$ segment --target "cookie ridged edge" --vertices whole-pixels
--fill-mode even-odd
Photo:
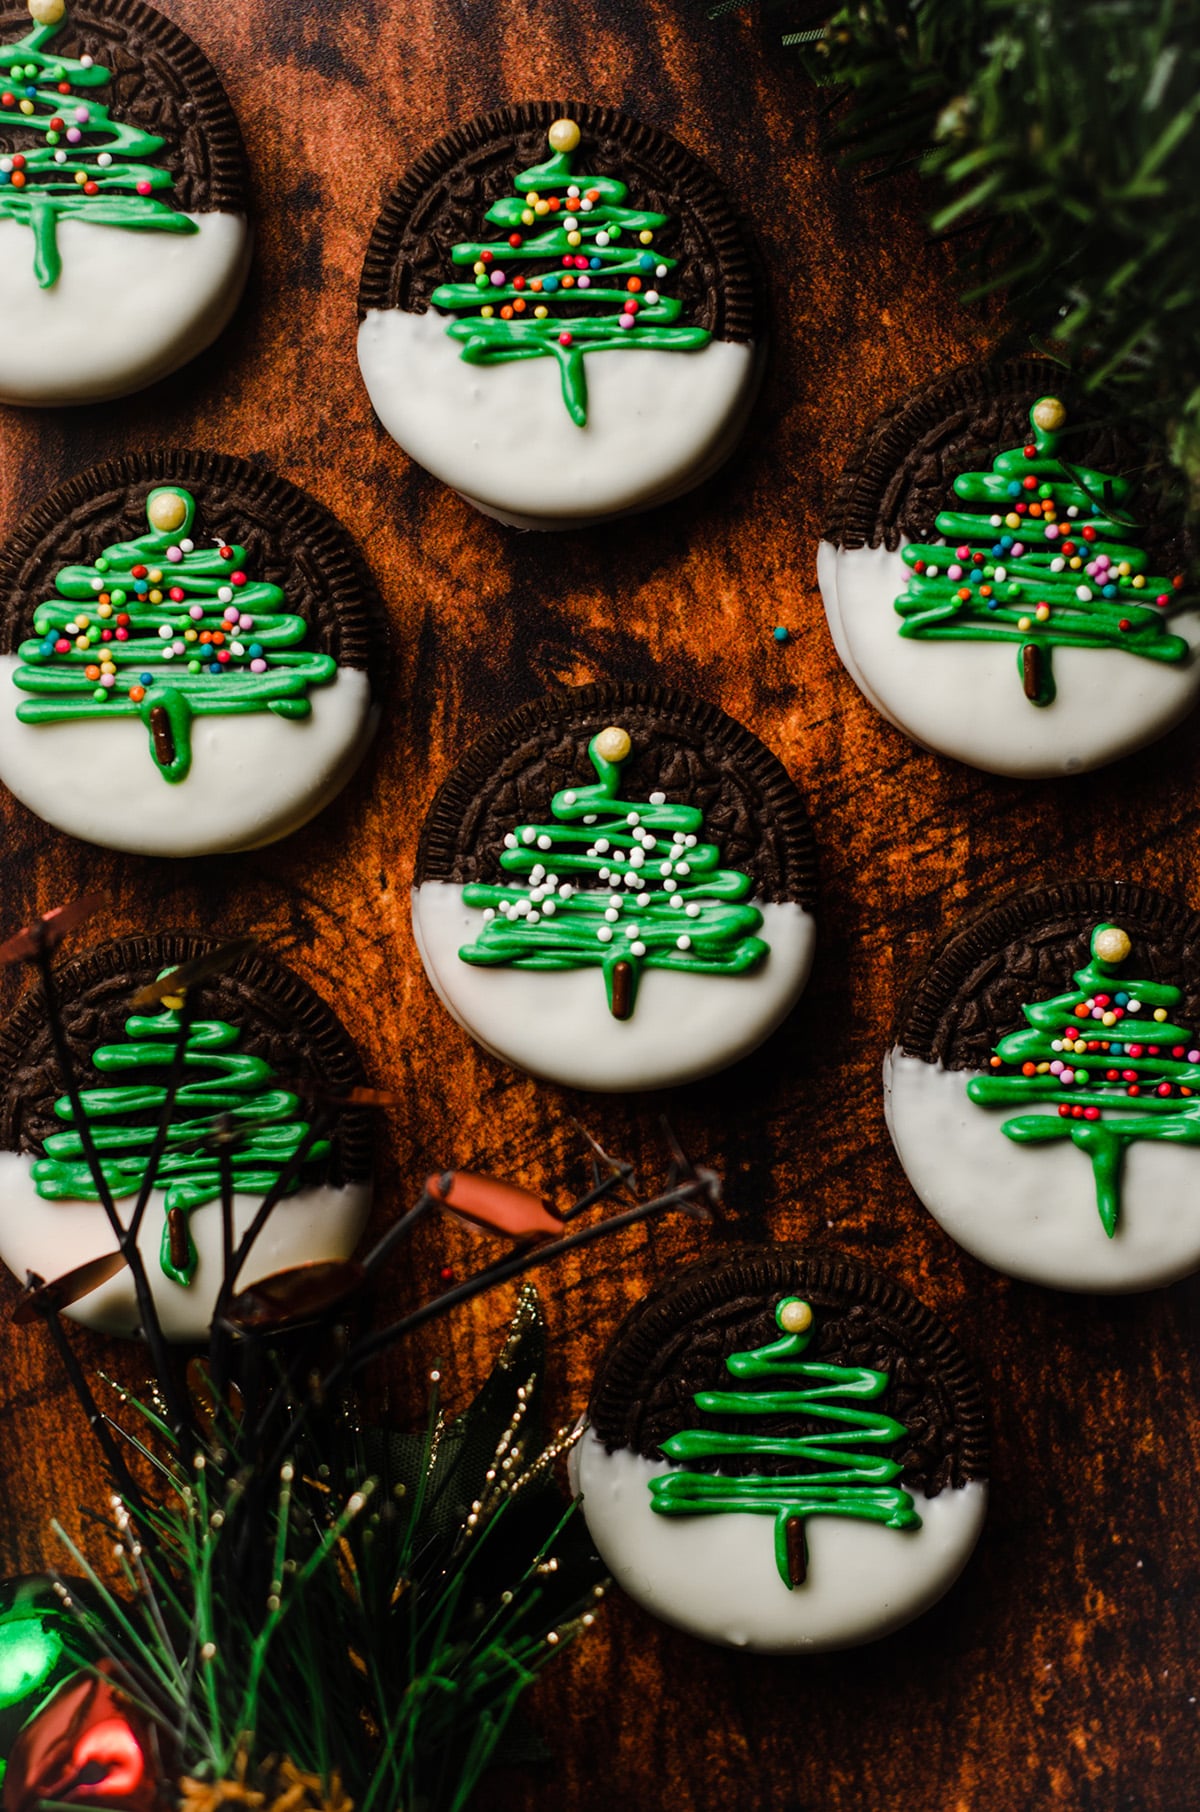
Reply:
[[[219,75],[203,51],[183,28],[143,0],[103,0],[103,6],[90,5],[87,0],[71,0],[69,21],[85,28],[95,20],[95,30],[128,24],[154,43],[184,82],[202,115],[201,129],[209,154],[209,172],[204,205],[189,211],[200,213],[232,212],[248,214],[248,164],[239,122]],[[27,30],[30,22],[27,12],[22,22]]]
[[[928,435],[943,436],[956,418],[966,418],[972,410],[1010,396],[1060,394],[1077,402],[1076,388],[1062,367],[1048,358],[1029,355],[958,365],[903,395],[869,425],[848,459],[833,494],[821,538],[845,549],[884,545],[894,552],[905,538],[930,533],[930,524],[910,522],[897,514],[897,481]]]
[[[669,1368],[671,1348],[679,1344],[681,1304],[716,1310],[733,1295],[770,1295],[779,1290],[820,1291],[888,1313],[900,1326],[913,1349],[929,1360],[953,1408],[953,1427],[960,1438],[955,1447],[955,1468],[963,1480],[987,1480],[989,1465],[988,1419],[979,1378],[946,1323],[894,1278],[838,1251],[783,1243],[760,1246],[741,1246],[704,1259],[659,1286],[625,1317],[602,1356],[589,1402],[588,1415],[594,1431],[610,1453],[619,1447],[637,1448],[631,1438],[632,1412],[647,1379]]]
[[[1020,890],[984,907],[952,933],[905,994],[897,1012],[892,1043],[904,1055],[953,1069],[975,1066],[956,1062],[940,1049],[942,1027],[947,1009],[959,1001],[979,966],[1013,940],[1054,918],[1078,918],[1081,930],[1108,919],[1126,923],[1136,931],[1140,925],[1152,925],[1162,936],[1177,937],[1182,945],[1200,939],[1200,915],[1162,893],[1137,883],[1094,878]],[[992,1028],[996,1038],[1013,1027],[1007,1025]]]
[[[686,189],[695,213],[704,220],[720,268],[722,283],[720,331],[713,337],[743,343],[761,336],[752,254],[730,198],[705,162],[672,136],[624,113],[621,109],[583,102],[542,100],[507,105],[472,118],[441,137],[420,156],[390,192],[373,229],[362,268],[358,297],[359,320],[370,311],[399,308],[400,238],[413,213],[447,169],[491,145],[498,135],[546,128],[558,118],[573,119],[583,131],[629,138],[634,149],[653,153],[662,170]]]
[[[43,545],[73,511],[95,502],[97,494],[108,488],[172,482],[188,487],[223,486],[278,511],[294,533],[305,537],[320,575],[330,618],[338,624],[338,666],[368,671],[374,688],[388,667],[387,618],[372,575],[357,543],[335,515],[308,492],[274,472],[233,455],[199,449],[164,447],[120,455],[89,467],[52,490],[21,519],[0,555],[0,652],[13,653],[28,630],[33,604],[19,581],[22,566],[37,557]]]
[[[535,735],[541,726],[569,727],[575,720],[593,713],[616,716],[641,708],[709,731],[728,751],[730,766],[749,772],[758,782],[787,848],[789,890],[786,897],[812,913],[817,899],[817,851],[810,820],[800,792],[780,759],[756,735],[713,703],[662,684],[599,681],[536,699],[516,709],[468,748],[436,793],[425,818],[417,849],[414,883],[451,878],[459,854],[458,830],[477,800],[482,782],[490,781],[516,742]]]
[[[298,1073],[304,1073],[304,1058],[312,1058],[318,1079],[350,1088],[366,1081],[357,1046],[333,1010],[313,988],[285,964],[265,951],[256,950],[236,961],[223,975],[269,998],[295,1027]],[[183,964],[220,947],[224,940],[197,931],[175,931],[115,939],[55,969],[55,983],[60,998],[67,1004],[103,982],[126,974],[151,980],[158,971]],[[41,986],[33,981],[0,1031],[0,1096],[6,1096],[15,1071],[19,1070],[33,1036],[47,1024]],[[373,1174],[373,1139],[367,1114],[353,1111],[341,1114],[331,1135],[343,1183],[367,1181]]]

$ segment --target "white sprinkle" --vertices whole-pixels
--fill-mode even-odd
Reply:
[[[522,842],[527,845],[533,844],[536,839],[536,830],[532,827],[524,827],[520,834]]]
[[[536,924],[540,918],[540,914],[536,911],[531,910],[527,916],[527,923],[530,925]]]
[[[636,902],[638,906],[644,909],[650,905],[651,901],[651,896],[647,893],[641,893],[636,898]]]
[[[604,918],[609,922],[616,922],[620,916],[618,908],[610,907],[605,910]]]
[[[101,578],[96,578],[91,581],[91,589],[98,592],[104,590],[105,586],[105,580]]]
[[[184,554],[190,554],[194,549],[194,541],[189,538],[185,538],[178,544]]]
[[[566,901],[573,897],[575,890],[571,883],[563,883],[558,890],[560,899]]]
[[[1139,1013],[1142,1009],[1142,1004],[1140,1000],[1130,999],[1127,1004],[1127,1011],[1133,1014]]]
[[[174,650],[171,648],[165,648],[162,652],[161,658],[165,661],[168,661],[174,658]]]
[[[537,839],[537,846],[543,850],[550,850],[553,846],[553,840],[551,836],[547,834],[542,834]]]
[[[541,909],[544,917],[552,917],[556,911],[556,903],[552,900],[546,900]]]
[[[592,211],[594,203],[589,199],[585,198],[581,200],[580,208],[580,212],[587,212]]]
[[[585,825],[591,825],[596,823],[598,814],[584,814],[582,821]]]
[[[173,633],[171,624],[163,624],[159,626],[158,633],[159,637],[164,640],[170,640]]]
[[[598,247],[606,247],[609,243],[610,235],[601,228],[596,235],[595,242]]]
[[[61,164],[66,162],[67,158],[67,153],[61,149],[54,152],[54,160],[56,164]]]
[[[644,849],[639,848],[630,852],[629,861],[631,867],[635,869],[644,865],[645,859],[645,853]]]
[[[699,902],[688,902],[685,908],[686,915],[692,918],[700,917],[701,907]]]
[[[989,517],[989,525],[993,528],[998,528],[1002,526],[1002,519],[1000,515],[993,515]]]
[[[1075,594],[1080,601],[1090,601],[1093,596],[1091,588],[1086,585],[1078,585]]]
[[[650,792],[649,801],[652,805],[663,805],[666,801],[666,796],[664,792],[660,791]]]
[[[624,875],[624,885],[631,888],[636,887],[640,884],[640,878],[635,869],[631,869]]]
[[[532,910],[531,903],[526,899],[522,899],[514,903],[513,909],[515,914],[523,917],[528,915]]]
[[[97,158],[97,163],[102,167],[108,168],[112,162],[112,157],[110,153],[106,152],[101,152]]]
[[[646,947],[643,942],[639,941],[634,943],[630,946],[631,954],[639,957],[646,955]]]
[[[608,880],[611,872],[607,866],[603,866],[598,871],[598,875],[601,880]]]
[[[246,651],[243,643],[234,641],[230,645],[230,653],[236,657],[240,657],[244,655]],[[183,652],[182,647],[178,651]]]
[[[660,279],[668,274],[668,268],[666,264],[660,263],[656,268],[656,276]]]
[[[683,951],[691,949],[691,941],[690,936],[683,934],[676,939],[676,947]]]
[[[688,875],[690,872],[690,864],[682,861],[676,864],[676,873],[680,875]]]
[[[577,198],[581,195],[578,185],[569,185],[567,193],[569,198]]]
[[[517,840],[515,834],[511,833],[505,833],[504,840],[504,846],[511,849],[517,847]]]
[[[686,848],[694,848],[697,843],[697,838],[695,834],[688,834],[685,839]]]
[[[1067,508],[1066,514],[1070,518],[1076,518],[1079,513],[1078,506],[1072,505]]]
[[[597,854],[607,854],[610,848],[610,841],[606,838],[600,838],[596,840],[594,847]]]
[[[644,299],[646,305],[652,307],[656,305],[660,300],[659,293],[652,289],[645,292]]]
[[[530,872],[530,878],[531,882],[536,884],[544,875],[546,871],[544,865],[540,863],[535,863]]]
[[[610,925],[605,924],[599,927],[596,934],[599,941],[603,943],[607,943],[611,941],[614,935]]]
[[[485,922],[489,922],[496,917],[495,909],[491,907],[486,907],[483,912],[483,917]]]
[[[637,939],[640,935],[640,928],[635,924],[631,924],[625,928],[625,935],[632,939]]]
[[[1002,566],[997,566],[994,572],[993,576],[996,581],[1001,582],[1007,580],[1007,569]]]
[[[573,806],[576,802],[576,795],[574,791],[568,790],[563,795],[563,803],[568,806]]]
[[[635,811],[631,811],[627,816],[626,823],[632,826],[640,825],[640,814]]]
[[[669,861],[664,861],[659,866],[659,874],[666,877],[672,873],[672,863]]]

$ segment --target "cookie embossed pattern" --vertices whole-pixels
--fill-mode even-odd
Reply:
[[[664,503],[701,483],[728,457],[745,423],[761,377],[763,340],[749,254],[732,206],[701,162],[674,140],[607,107],[530,102],[472,120],[435,144],[396,187],[373,233],[361,276],[358,354],[362,375],[380,422],[412,457],[486,513],[515,526],[552,529],[605,520]]]
[[[0,312],[6,328],[0,344],[0,401],[33,406],[105,401],[142,388],[192,359],[218,335],[236,307],[248,272],[252,240],[247,214],[245,161],[238,125],[216,74],[190,37],[142,0],[29,0],[26,8],[0,4]]]

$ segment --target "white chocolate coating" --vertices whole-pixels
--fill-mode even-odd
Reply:
[[[461,359],[459,344],[447,332],[448,317],[431,308],[424,315],[395,309],[368,311],[358,333],[358,361],[372,404],[385,429],[411,457],[485,513],[517,526],[548,529],[574,527],[662,504],[703,482],[729,455],[744,425],[761,376],[754,346],[715,340],[696,352],[604,350],[587,356],[588,421],[582,429],[571,420],[563,402],[558,364],[552,357],[479,365]]]
[[[1190,611],[1171,616],[1170,628],[1189,642],[1192,656],[1176,666],[1113,650],[1057,647],[1051,656],[1058,695],[1049,706],[1036,706],[1025,697],[1018,667],[1019,645],[1007,642],[935,641],[903,637],[894,604],[909,576],[900,553],[880,548],[841,549],[824,540],[818,550],[818,577],[834,646],[855,683],[877,710],[918,744],[978,768],[1017,778],[1054,777],[1088,771],[1124,756],[1166,734],[1193,708],[1200,693],[1200,613]]]
[[[151,756],[148,728],[135,716],[28,724],[18,721],[16,707],[29,695],[14,685],[17,655],[0,656],[0,780],[42,819],[86,842],[144,855],[191,856],[248,849],[282,838],[308,821],[342,789],[365,752],[378,720],[365,672],[342,668],[328,685],[310,688],[311,715],[305,720],[284,719],[269,711],[194,716],[191,725],[193,755],[191,771],[181,783],[166,782]]]
[[[799,904],[758,902],[770,953],[755,970],[733,976],[650,969],[641,974],[633,1016],[621,1022],[609,1012],[600,968],[548,971],[477,967],[460,959],[459,948],[476,940],[483,924],[481,912],[464,904],[462,887],[437,881],[421,883],[413,892],[413,930],[429,979],[450,1013],[484,1048],[518,1068],[564,1085],[599,1091],[643,1090],[688,1082],[729,1065],[756,1048],[782,1021],[805,987],[815,948],[815,921]]]
[[[982,1262],[1014,1277],[1067,1290],[1120,1294],[1168,1284],[1200,1267],[1200,1153],[1194,1147],[1162,1141],[1139,1141],[1126,1148],[1121,1175],[1121,1212],[1114,1237],[1107,1238],[1098,1213],[1092,1164],[1070,1139],[1022,1145],[1006,1137],[1002,1122],[1018,1113],[1057,1113],[1053,1102],[982,1107],[969,1099],[966,1086],[976,1072],[945,1069],[894,1049],[884,1064],[885,1112],[895,1148],[913,1189],[948,1234]]]
[[[99,1203],[45,1201],[36,1191],[28,1155],[0,1151],[0,1258],[23,1283],[30,1269],[49,1281],[94,1257],[115,1250],[116,1242]],[[310,1261],[349,1258],[367,1222],[371,1200],[371,1185],[363,1182],[342,1188],[312,1187],[284,1199],[269,1220],[238,1278],[241,1287],[279,1270]],[[205,1338],[222,1277],[220,1204],[214,1201],[193,1211],[188,1222],[200,1258],[191,1285],[181,1286],[163,1274],[158,1258],[164,1218],[162,1191],[153,1191],[137,1239],[166,1338],[179,1343]],[[64,1312],[97,1332],[127,1336],[137,1332],[136,1300],[127,1268]],[[235,1240],[246,1231],[261,1203],[261,1196],[237,1194],[234,1199]],[[128,1196],[116,1204],[122,1223],[127,1225],[136,1199]]]
[[[141,389],[189,361],[212,342],[228,322],[240,298],[250,264],[252,236],[245,216],[218,212],[188,215],[199,231],[186,235],[99,225],[80,219],[61,219],[57,231],[63,271],[51,289],[40,289],[33,274],[34,244],[31,232],[20,220],[0,220],[0,402],[33,406],[102,402]]]
[[[911,1493],[922,1527],[900,1531],[846,1517],[818,1516],[805,1521],[809,1573],[803,1585],[788,1590],[775,1567],[772,1517],[739,1512],[681,1517],[662,1516],[652,1509],[648,1481],[678,1468],[620,1449],[610,1455],[590,1429],[572,1453],[572,1484],[581,1498],[590,1535],[617,1583],[650,1613],[710,1642],[765,1652],[821,1653],[881,1638],[923,1612],[940,1598],[963,1570],[981,1531],[987,1506],[987,1485],[978,1480],[929,1498]]]

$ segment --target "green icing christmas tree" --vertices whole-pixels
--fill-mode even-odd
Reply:
[[[589,751],[599,782],[557,792],[551,804],[551,824],[520,825],[506,836],[500,864],[505,873],[527,878],[527,884],[468,884],[463,891],[465,903],[484,910],[485,926],[475,942],[459,950],[462,960],[477,965],[549,970],[601,967],[610,1010],[620,1020],[633,1015],[640,973],[649,968],[734,976],[758,965],[770,947],[756,934],[763,922],[760,911],[745,903],[754,883],[746,873],[721,868],[719,848],[699,840],[705,816],[697,807],[668,803],[663,792],[639,803],[618,797],[622,766],[632,750],[628,732],[611,726],[590,740]]]
[[[964,508],[942,510],[935,519],[946,546],[911,544],[902,553],[912,573],[895,607],[901,618],[900,635],[917,639],[1008,642],[1018,644],[1017,674],[1027,696],[1034,705],[1048,705],[1056,697],[1052,660],[1054,647],[1110,648],[1159,662],[1178,663],[1189,655],[1186,640],[1167,629],[1167,617],[1183,581],[1148,575],[1138,527],[1125,510],[1130,488],[1125,480],[1067,462],[1055,450],[1067,414],[1059,399],[1044,396],[1031,407],[1032,442],[996,456],[991,473],[956,477],[953,490]]]
[[[559,364],[564,402],[572,419],[581,427],[588,421],[585,355],[617,347],[682,351],[701,349],[712,337],[706,329],[679,324],[683,306],[658,288],[678,262],[651,249],[656,234],[669,223],[670,216],[626,207],[627,185],[613,178],[573,172],[573,158],[581,137],[576,122],[561,118],[549,127],[550,158],[516,176],[516,194],[499,199],[487,212],[486,221],[500,231],[494,240],[455,244],[451,254],[454,264],[472,267],[472,281],[441,284],[432,294],[433,306],[458,316],[447,331],[461,344],[461,357],[475,364],[553,356]]]
[[[1200,1144],[1200,1040],[1195,1032],[1170,1022],[1170,1014],[1182,998],[1179,988],[1143,980],[1122,980],[1116,975],[1131,949],[1129,936],[1117,926],[1097,925],[1091,940],[1092,962],[1074,975],[1075,989],[1022,1009],[1027,1026],[998,1040],[989,1073],[968,1083],[969,1098],[980,1105],[1055,1103],[1057,1115],[1023,1114],[1004,1122],[1002,1132],[1020,1144],[1069,1138],[1092,1162],[1099,1214],[1107,1236],[1112,1237],[1119,1223],[1121,1170],[1125,1148],[1140,1139]]]
[[[166,141],[133,125],[114,120],[94,92],[110,83],[110,72],[86,55],[78,60],[54,53],[53,42],[66,20],[65,0],[28,0],[34,24],[20,41],[0,47],[0,127],[6,142],[28,131],[28,146],[0,157],[0,217],[18,220],[32,229],[35,276],[40,287],[53,287],[62,271],[57,237],[59,221],[69,218],[140,231],[195,233],[195,222],[154,197],[172,186],[171,174],[148,161]]]
[[[185,1221],[192,1210],[221,1196],[219,1157],[202,1146],[217,1115],[227,1115],[243,1136],[230,1144],[234,1189],[264,1196],[307,1135],[298,1097],[277,1084],[270,1064],[239,1051],[240,1029],[221,1020],[196,1020],[189,1029],[183,1083],[178,1092],[166,1147],[154,1173],[154,1187],[163,1190],[165,1215],[160,1257],[163,1273],[184,1285],[190,1281],[198,1258]],[[137,1195],[143,1184],[181,1028],[178,1001],[157,1015],[130,1017],[125,1023],[126,1042],[99,1046],[91,1058],[96,1072],[112,1082],[82,1091],[81,1100],[108,1186],[115,1199]],[[45,1157],[34,1162],[31,1173],[39,1196],[50,1201],[98,1200],[98,1193],[77,1131],[72,1128],[44,1139]],[[65,1095],[54,1102],[55,1116],[72,1125],[71,1103]],[[328,1141],[315,1141],[307,1159],[314,1163],[329,1153]]]
[[[338,671],[332,656],[302,648],[308,630],[304,618],[280,610],[286,599],[279,586],[247,577],[244,548],[222,542],[198,549],[188,535],[196,509],[189,491],[164,485],[150,491],[145,507],[151,531],[135,540],[108,546],[94,564],[64,567],[56,576],[57,597],[40,604],[33,615],[37,637],[22,643],[14,684],[32,696],[17,707],[18,720],[30,724],[136,716],[148,727],[150,755],[165,781],[183,781],[191,767],[191,720],[197,715],[269,712],[296,720],[311,715],[309,688],[331,682]]]
[[[671,1471],[649,1481],[653,1510],[668,1517],[744,1513],[773,1516],[775,1563],[782,1582],[792,1589],[808,1575],[805,1524],[814,1515],[834,1515],[876,1522],[897,1530],[921,1526],[912,1498],[898,1483],[903,1465],[885,1453],[862,1452],[861,1448],[890,1447],[907,1433],[905,1425],[880,1411],[856,1406],[881,1398],[889,1384],[889,1374],[865,1367],[848,1367],[801,1359],[815,1331],[812,1306],[793,1296],[779,1302],[775,1315],[782,1337],[759,1348],[729,1355],[725,1366],[734,1379],[763,1383],[759,1389],[698,1391],[693,1398],[698,1410],[719,1416],[808,1418],[833,1425],[826,1431],[790,1436],[687,1429],[662,1442],[662,1451],[672,1461],[743,1461],[759,1455],[796,1462],[794,1470],[773,1474]]]

